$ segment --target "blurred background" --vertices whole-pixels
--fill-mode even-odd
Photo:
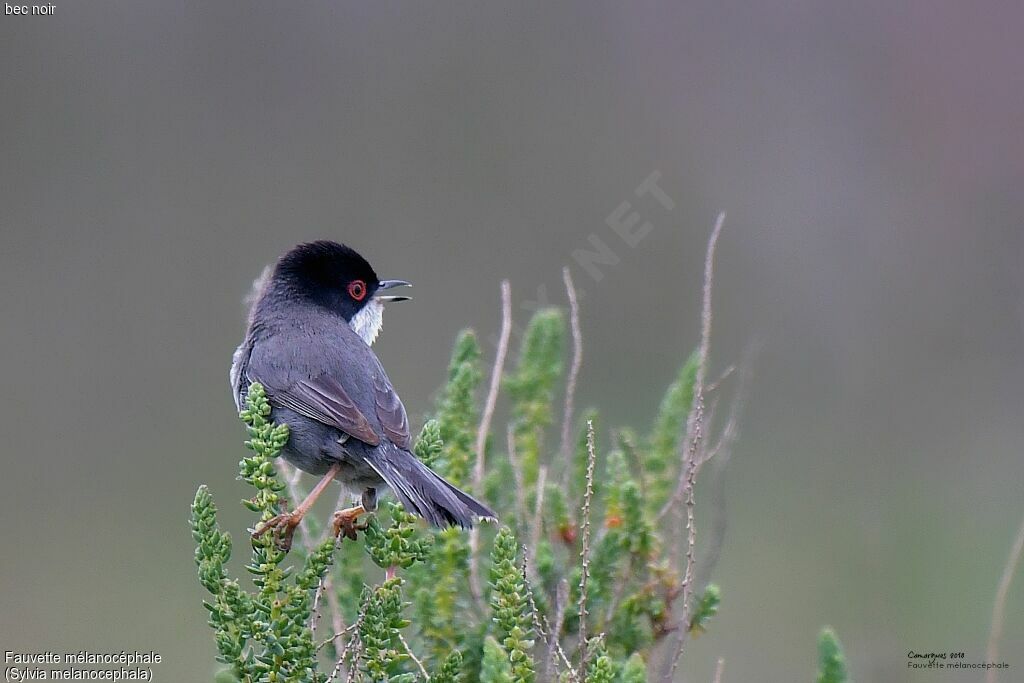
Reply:
[[[510,278],[520,326],[538,302],[563,303],[560,268],[570,265],[581,289],[585,357],[578,404],[598,406],[609,424],[647,428],[666,385],[698,339],[699,291],[704,245],[718,211],[728,211],[718,261],[712,372],[733,362],[753,339],[761,342],[741,437],[727,471],[728,530],[715,578],[725,593],[720,616],[685,655],[686,680],[709,681],[718,655],[726,659],[725,681],[813,679],[817,630],[827,622],[838,630],[857,681],[978,681],[980,674],[906,671],[907,651],[959,650],[982,661],[995,588],[1024,508],[1024,345],[1024,56],[1021,3],[602,3],[56,2],[53,17],[0,17],[0,429],[1,443],[0,648],[15,650],[158,650],[157,680],[209,681],[215,651],[193,566],[187,509],[198,483],[209,483],[237,539],[246,522],[235,477],[243,436],[228,389],[227,368],[243,328],[242,297],[264,264],[298,241],[322,237],[344,240],[366,254],[381,275],[414,281],[415,302],[390,309],[377,349],[418,428],[441,381],[455,333],[468,324],[490,339],[498,331],[498,281]],[[1011,590],[1002,652],[1016,681],[1024,670],[1024,579]],[[624,203],[652,226],[631,247],[606,222]],[[572,256],[597,244],[615,253],[598,280]],[[653,172],[669,201],[635,191]]]

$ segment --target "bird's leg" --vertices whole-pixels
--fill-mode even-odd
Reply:
[[[357,540],[357,531],[367,528],[365,524],[357,524],[356,520],[362,515],[373,512],[377,509],[377,488],[369,487],[362,492],[361,504],[335,512],[331,520],[335,537],[343,536],[352,540]]]
[[[366,526],[356,524],[356,520],[362,515],[367,513],[365,509],[361,504],[352,507],[337,511],[333,514],[332,523],[334,534],[337,538],[343,536],[352,540],[357,540],[357,531]]]
[[[319,497],[323,493],[340,470],[340,464],[334,464],[307,496],[293,511],[282,513],[260,524],[252,533],[252,538],[258,538],[269,531],[273,531],[278,547],[286,552],[290,549],[295,529]]]

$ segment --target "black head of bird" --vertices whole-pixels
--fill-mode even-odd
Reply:
[[[314,501],[335,479],[361,499],[361,504],[334,514],[335,532],[355,537],[354,518],[375,508],[378,488],[389,487],[406,508],[437,526],[471,526],[477,519],[494,517],[492,510],[427,468],[411,452],[412,441],[406,411],[371,346],[380,330],[384,303],[409,298],[382,293],[408,282],[401,280],[380,280],[368,262],[353,249],[334,242],[320,241],[297,246],[280,258],[275,267],[256,283],[246,335],[234,355],[231,376],[236,405],[243,406],[250,382],[262,383],[272,408],[271,420],[289,424],[291,434],[281,456],[299,469],[323,478],[299,507],[261,525],[255,533],[274,531],[284,544],[289,544],[292,532]]]
[[[287,291],[294,299],[306,301],[341,316],[368,344],[372,344],[381,328],[384,303],[409,300],[409,296],[384,294],[395,287],[411,285],[403,280],[380,280],[366,259],[350,247],[331,241],[317,241],[297,246],[281,258],[272,274],[272,283]]]

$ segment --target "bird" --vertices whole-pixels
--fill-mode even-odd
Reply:
[[[316,500],[337,479],[359,503],[334,513],[332,523],[335,535],[356,539],[358,517],[375,510],[380,491],[388,487],[405,508],[437,527],[472,527],[477,521],[497,519],[492,509],[436,474],[411,452],[412,439],[406,410],[371,346],[381,330],[384,304],[407,300],[409,296],[388,294],[394,287],[411,286],[406,280],[380,280],[368,261],[352,248],[338,242],[322,240],[295,245],[255,281],[244,338],[232,357],[230,380],[236,408],[242,410],[251,383],[262,384],[271,407],[270,420],[289,425],[289,439],[280,453],[287,462],[321,479],[302,503],[255,527],[254,538],[272,531],[280,548],[290,549],[292,534]]]

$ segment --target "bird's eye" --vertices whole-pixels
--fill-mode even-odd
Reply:
[[[366,294],[366,284],[361,280],[355,280],[348,284],[348,293],[355,301],[362,301]]]

